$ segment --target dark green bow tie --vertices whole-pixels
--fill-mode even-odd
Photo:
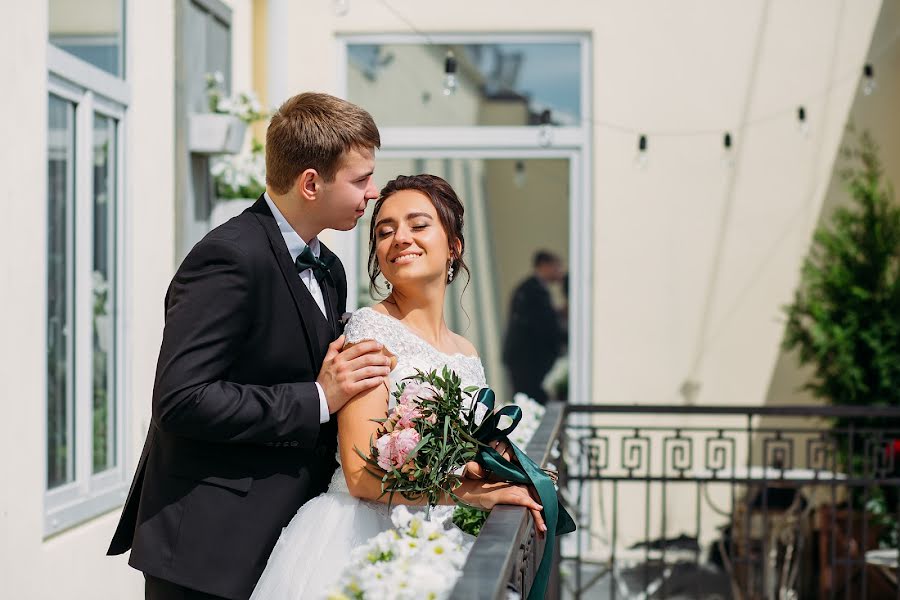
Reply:
[[[334,282],[329,270],[331,265],[332,260],[325,261],[321,260],[315,256],[309,246],[307,245],[295,261],[295,264],[299,274],[308,269],[312,269],[315,277],[321,285],[323,280],[328,280],[333,286]]]

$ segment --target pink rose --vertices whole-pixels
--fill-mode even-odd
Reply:
[[[399,428],[411,428],[415,426],[412,420],[422,418],[422,411],[413,403],[408,403],[406,404],[398,404],[394,411],[397,421],[396,423]]]
[[[416,429],[397,429],[388,434],[383,435],[376,440],[375,445],[378,452],[378,464],[382,469],[387,470],[394,468],[400,468],[406,464],[410,453],[420,441],[420,436]]]
[[[430,384],[412,381],[405,386],[398,401],[399,405],[418,404],[419,399],[432,399],[436,397],[437,392]]]

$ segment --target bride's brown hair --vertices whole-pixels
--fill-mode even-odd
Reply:
[[[452,187],[441,177],[428,174],[407,176],[399,176],[389,182],[383,187],[375,204],[371,220],[369,236],[370,243],[368,265],[368,270],[370,281],[370,292],[382,293],[376,281],[381,272],[375,252],[375,226],[378,214],[384,202],[395,193],[404,190],[413,190],[421,192],[429,198],[447,235],[451,250],[459,247],[458,255],[452,250],[451,266],[455,274],[465,271],[467,279],[470,279],[470,271],[462,257],[465,247],[463,228],[464,207]]]

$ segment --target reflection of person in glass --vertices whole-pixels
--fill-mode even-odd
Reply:
[[[509,371],[515,393],[523,393],[543,404],[547,402],[548,396],[542,385],[543,380],[559,355],[565,337],[558,314],[551,299],[550,285],[562,283],[564,272],[560,258],[551,252],[540,250],[533,257],[533,274],[522,282],[514,291],[510,302],[509,317],[503,351],[503,360]]]

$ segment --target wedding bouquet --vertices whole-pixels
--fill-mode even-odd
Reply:
[[[478,431],[490,407],[484,400],[492,391],[475,387],[462,388],[459,376],[445,366],[442,372],[419,372],[403,381],[394,392],[396,403],[385,418],[376,420],[381,425],[367,455],[357,448],[356,452],[366,461],[368,471],[382,480],[382,494],[399,494],[408,500],[415,501],[425,498],[430,506],[438,504],[445,493],[456,499],[454,491],[460,484],[464,465],[476,458],[483,443],[478,438]]]
[[[470,546],[458,529],[448,528],[443,520],[426,518],[421,512],[412,513],[404,505],[394,507],[391,516],[394,528],[378,534],[354,550],[339,582],[339,589],[328,596],[329,600],[393,599],[398,600],[429,598],[439,599],[448,596],[461,572]]]

